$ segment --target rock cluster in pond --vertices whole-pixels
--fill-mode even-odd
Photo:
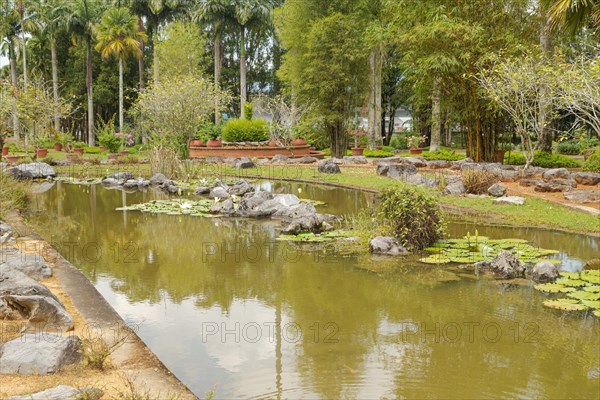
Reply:
[[[530,276],[532,280],[538,283],[546,283],[553,282],[560,276],[558,270],[555,265],[548,261],[543,261],[536,264],[533,268],[531,272]]]
[[[173,194],[178,193],[182,190],[173,180],[169,179],[164,175],[160,173],[154,174],[151,178],[147,180],[140,177],[135,178],[131,172],[120,172],[108,176],[101,181],[104,188],[111,189],[130,190],[132,191],[145,189],[151,187],[159,189],[165,192]]]
[[[9,397],[7,400],[78,400],[82,399],[91,400],[98,400],[103,397],[104,393],[101,389],[93,387],[74,387],[66,385],[58,385],[58,386],[38,392],[30,394]]]
[[[8,169],[8,172],[16,179],[44,179],[54,177],[56,176],[56,172],[54,170],[49,164],[42,162],[34,162],[28,163],[21,164],[15,167]]]
[[[475,264],[476,267],[488,269],[496,275],[496,277],[503,279],[510,279],[523,277],[526,270],[525,265],[513,254],[509,251],[503,250],[493,260],[480,262]]]
[[[35,374],[44,375],[55,373],[65,366],[78,362],[83,358],[80,352],[81,342],[77,336],[66,336],[45,332],[44,335],[32,334],[27,334],[15,339],[0,345],[0,373],[11,374],[24,374],[31,375]]]
[[[389,255],[394,256],[408,253],[408,250],[401,246],[395,238],[382,236],[378,236],[371,239],[369,243],[370,252],[374,254]]]

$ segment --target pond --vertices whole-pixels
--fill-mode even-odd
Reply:
[[[363,255],[338,253],[326,247],[319,250],[275,240],[278,225],[267,220],[222,219],[115,211],[119,207],[165,197],[158,193],[126,193],[97,186],[76,186],[58,182],[50,189],[35,196],[29,219],[38,232],[83,272],[123,318],[139,328],[138,334],[162,362],[200,398],[215,387],[215,398],[598,398],[600,394],[600,322],[590,315],[565,315],[541,305],[546,296],[527,285],[504,283],[449,267],[418,264],[414,258],[390,260]],[[600,250],[599,239],[536,229],[491,227],[452,223],[449,227],[450,236],[463,236],[468,231],[495,238],[524,238],[543,248],[557,249],[567,270],[580,270],[585,260],[596,257]],[[320,211],[349,216],[373,202],[372,194],[301,184],[261,182],[262,190],[296,193],[300,197],[327,202]]]

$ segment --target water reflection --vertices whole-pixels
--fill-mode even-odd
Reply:
[[[543,295],[526,286],[510,286],[447,268],[418,265],[409,259],[385,260],[349,255],[327,256],[275,240],[277,223],[238,219],[211,219],[114,211],[119,207],[165,196],[156,192],[130,193],[60,184],[34,198],[34,212],[29,216],[36,228],[89,277],[111,305],[126,319],[140,324],[140,335],[161,360],[200,397],[215,385],[218,398],[487,398],[510,397],[596,398],[600,395],[598,373],[600,348],[598,319],[582,316],[560,318],[558,313],[542,307]],[[533,241],[542,247],[558,249],[571,269],[598,254],[598,239],[533,229],[518,229],[451,224],[450,234],[463,235],[468,230],[492,237],[520,237]],[[275,192],[290,192],[327,203],[322,211],[349,215],[370,204],[372,197],[363,193],[307,185],[260,182],[261,188]]]

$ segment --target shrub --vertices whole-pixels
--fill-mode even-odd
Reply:
[[[594,154],[593,154],[584,162],[583,169],[584,171],[595,172],[600,172],[600,149],[597,149]]]
[[[77,142],[73,142],[73,147],[76,148],[87,148],[88,146],[85,142],[79,141],[75,141]]]
[[[463,184],[465,188],[468,193],[477,194],[483,194],[487,192],[488,188],[498,181],[498,175],[494,172],[482,170],[467,170],[462,173],[462,178]]]
[[[455,161],[460,160],[465,158],[465,156],[460,154],[456,154],[454,151],[442,148],[437,150],[433,152],[424,152],[420,155],[427,160],[440,160]]]
[[[576,160],[560,154],[552,154],[539,151],[536,151],[533,163],[531,164],[534,166],[548,168],[575,168],[580,166],[580,163]],[[518,152],[510,152],[510,158],[508,153],[505,154],[504,163],[510,165],[525,165],[525,159],[522,153]]]
[[[245,102],[243,107],[244,111],[244,118],[247,120],[252,120],[254,115],[254,108],[253,103],[247,102]]]
[[[559,143],[556,147],[556,151],[560,154],[564,154],[573,155],[579,154],[580,150],[579,143],[575,141],[567,140],[568,141],[563,141]]]
[[[408,149],[407,140],[406,136],[402,134],[398,134],[393,136],[390,142],[391,147],[395,149],[401,149],[403,150]]]
[[[222,127],[222,137],[224,141],[231,142],[258,142],[267,140],[269,133],[266,121],[262,119],[246,120],[248,119],[231,119]]]
[[[384,146],[383,145],[382,150],[389,152],[393,152],[391,151],[396,150],[391,146]]]
[[[420,250],[432,244],[444,235],[445,226],[441,210],[435,197],[427,192],[422,188],[414,186],[406,186],[386,190],[382,193],[379,217],[381,223],[391,235],[398,239],[403,246],[411,250]]]
[[[101,152],[99,148],[97,147],[87,147],[89,148],[85,148],[84,151],[85,154],[100,154]]]
[[[200,127],[197,136],[197,138],[205,142],[209,140],[214,140],[218,139],[221,135],[221,131],[222,129],[221,125],[216,125],[210,122],[204,122]]]
[[[117,153],[119,150],[123,142],[123,138],[110,132],[105,132],[98,138],[99,142],[102,146],[106,147],[110,153]]]
[[[0,186],[3,190],[0,190],[0,218],[6,218],[6,213],[10,210],[22,210],[27,206],[28,200],[28,195],[31,185],[29,181],[16,180],[5,174],[0,174]]]
[[[382,158],[394,156],[394,154],[388,151],[384,150],[375,150],[365,149],[362,154],[366,157],[375,158]]]

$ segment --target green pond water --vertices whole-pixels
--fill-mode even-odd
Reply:
[[[457,398],[600,398],[600,320],[588,313],[568,314],[542,306],[546,295],[521,282],[500,282],[449,266],[435,266],[416,263],[416,258],[394,259],[338,253],[328,244],[297,245],[276,240],[278,224],[267,220],[222,219],[115,211],[119,207],[166,197],[156,192],[132,193],[59,183],[35,196],[28,218],[38,231],[82,271],[123,318],[138,328],[138,334],[162,362],[199,397],[215,387],[215,398]],[[524,238],[541,247],[559,250],[564,269],[580,270],[585,260],[599,256],[599,239],[542,230],[507,228],[450,223],[449,236],[464,236],[468,231],[495,238]],[[324,201],[321,211],[349,216],[372,203],[372,197],[363,193],[308,185],[261,182],[263,190],[297,193],[300,197]]]

